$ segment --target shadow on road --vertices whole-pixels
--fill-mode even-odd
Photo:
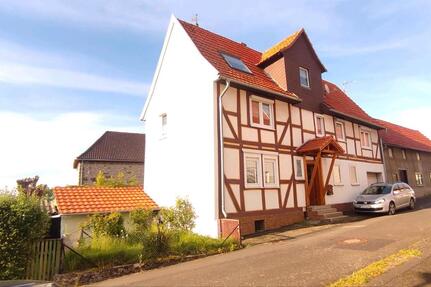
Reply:
[[[426,272],[422,272],[421,274],[420,272],[420,277],[421,276],[423,281],[420,283],[415,285],[414,287],[418,287],[429,286],[429,283],[431,283],[431,273]]]

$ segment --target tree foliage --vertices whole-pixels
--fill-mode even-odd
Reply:
[[[124,220],[121,214],[117,212],[106,214],[95,214],[90,216],[86,223],[82,227],[90,229],[95,237],[105,236],[116,237],[120,237],[125,234]]]
[[[95,186],[114,187],[135,186],[139,184],[134,176],[128,179],[126,179],[125,174],[122,172],[117,173],[115,176],[111,177],[106,177],[103,171],[100,170],[96,176]]]
[[[32,243],[43,238],[47,231],[49,226],[49,217],[46,211],[41,207],[40,200],[34,196],[25,196],[21,193],[19,196],[7,195],[0,195],[0,280],[22,279],[29,259],[31,256],[31,247]]]
[[[36,176],[32,178],[26,178],[17,180],[17,188],[18,192],[26,196],[36,196],[40,198],[42,197],[46,197],[51,198],[52,196],[52,192],[48,187],[46,184],[38,184],[39,176]]]
[[[177,230],[190,231],[195,227],[195,220],[197,217],[194,209],[190,202],[186,199],[177,198],[176,202],[174,207],[166,208],[161,209],[160,213],[162,220],[169,228]]]

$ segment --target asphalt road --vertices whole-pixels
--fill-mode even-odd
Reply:
[[[410,245],[424,238],[431,238],[431,200],[419,202],[421,208],[412,212],[408,211],[399,212],[394,216],[375,216],[362,221],[344,224],[335,227],[282,242],[263,244],[226,254],[218,255],[159,269],[151,270],[97,283],[92,286],[323,286],[335,281],[339,278]]]

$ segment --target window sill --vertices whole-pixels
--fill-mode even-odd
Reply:
[[[307,86],[303,85],[300,84],[301,88],[308,89],[306,90],[311,90],[311,86]]]
[[[262,188],[268,189],[273,188],[278,189],[276,188],[280,188],[280,186],[275,184],[273,185],[266,185]]]
[[[245,185],[244,188],[247,189],[259,189],[264,188],[260,185]]]
[[[362,149],[371,150],[373,149],[371,147],[361,146]]]
[[[271,131],[275,131],[275,127],[273,126],[269,126],[254,124],[252,122],[251,127],[252,127],[260,129],[271,130]]]
[[[333,186],[344,186],[344,184],[343,183],[339,183],[335,184],[334,182]]]
[[[360,183],[351,183],[351,186],[360,186]]]
[[[316,132],[316,137],[324,137],[326,135],[324,134],[317,134]]]

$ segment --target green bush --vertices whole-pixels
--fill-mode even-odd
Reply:
[[[164,208],[160,210],[160,215],[164,223],[168,228],[176,230],[185,231],[190,231],[194,228],[195,224],[196,214],[193,207],[189,201],[185,199],[177,198],[175,206],[168,208]]]
[[[31,247],[32,243],[43,238],[47,231],[49,226],[49,217],[46,212],[41,206],[40,200],[33,196],[24,196],[0,195],[0,280],[21,279],[25,276],[25,269],[31,256]]]
[[[130,214],[131,221],[133,222],[135,229],[136,232],[146,232],[150,230],[154,222],[155,216],[153,210],[149,209],[135,209],[137,210],[133,210]]]
[[[223,240],[197,234],[190,232],[177,232],[173,237],[171,241],[172,243],[171,247],[170,247],[172,254],[183,256],[186,255],[211,254],[230,251],[234,250],[238,247],[235,241],[229,240],[223,243]]]
[[[124,222],[123,218],[121,214],[117,212],[106,214],[95,214],[89,217],[88,221],[82,227],[90,229],[95,237],[105,236],[118,237],[124,236],[126,233],[124,226]]]

